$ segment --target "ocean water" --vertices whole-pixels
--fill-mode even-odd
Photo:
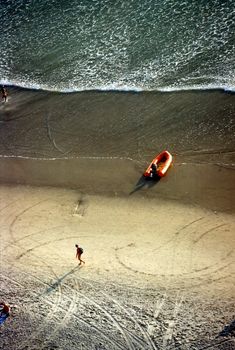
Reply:
[[[235,87],[235,0],[94,0],[5,0],[0,2],[1,39],[0,44],[1,59],[0,64],[0,82],[9,85],[65,92],[102,89],[107,90],[162,91],[219,88],[232,91]]]
[[[123,173],[131,182],[142,174],[151,160],[165,148],[173,155],[175,165],[195,164],[227,167],[234,175],[235,159],[235,93],[220,90],[235,90],[235,0],[182,0],[102,0],[65,0],[5,0],[0,2],[1,38],[0,82],[8,85],[9,98],[7,103],[0,103],[0,153],[3,177],[7,181],[11,173],[24,178],[31,173],[31,163],[22,167],[17,165],[18,159],[30,159],[43,165],[41,170],[35,173],[40,183],[47,184],[47,160],[58,161],[59,170],[51,173],[66,178],[69,172],[77,184],[84,177],[84,185],[93,160],[95,170],[94,174],[107,186],[108,178],[111,189],[114,171],[119,184],[123,183]],[[15,166],[8,172],[3,159],[7,159]],[[112,173],[111,177],[107,175],[107,168]]]

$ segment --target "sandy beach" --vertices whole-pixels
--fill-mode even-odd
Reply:
[[[202,349],[234,349],[234,328],[228,326],[234,322],[234,235],[235,223],[234,216],[191,205],[185,205],[173,200],[164,200],[129,197],[125,198],[86,195],[73,190],[16,186],[1,186],[1,298],[17,306],[1,328],[2,348],[17,349]],[[75,246],[76,241],[84,248],[85,266],[79,267],[75,259]]]
[[[54,114],[50,114],[50,128],[42,115],[42,109],[47,110],[53,94],[46,94],[40,99],[37,93],[21,91],[16,95],[15,101],[1,109],[0,210],[1,236],[1,282],[0,297],[14,307],[10,316],[0,328],[1,338],[0,348],[12,350],[36,350],[115,349],[170,350],[235,349],[234,305],[235,281],[234,249],[235,245],[235,182],[233,136],[233,124],[229,124],[230,128],[215,131],[219,127],[223,108],[228,105],[229,113],[233,110],[234,97],[218,93],[192,94],[188,97],[188,107],[196,98],[209,121],[214,112],[204,104],[209,95],[223,107],[210,132],[202,133],[192,149],[193,140],[201,129],[200,123],[194,119],[195,130],[188,125],[182,132],[180,126],[177,131],[169,125],[166,134],[172,135],[172,150],[174,162],[166,177],[158,182],[143,181],[142,174],[154,155],[166,145],[163,135],[154,139],[150,126],[155,119],[154,130],[168,121],[158,119],[166,102],[177,100],[175,96],[160,96],[158,103],[162,106],[148,125],[148,118],[142,119],[142,126],[130,123],[127,134],[127,123],[123,118],[119,126],[112,127],[116,117],[110,118],[113,101],[122,108],[122,115],[131,110],[128,98],[123,108],[124,95],[108,96],[108,112],[96,115],[84,124],[84,119],[79,119],[80,111],[59,120],[59,124],[55,125],[55,118],[62,104],[72,106],[75,111],[76,96],[62,95],[58,100],[61,104],[57,109],[54,102]],[[83,246],[85,265],[80,267],[75,258],[75,243]],[[214,132],[222,138],[209,148],[206,144]],[[155,99],[140,95],[149,108],[156,103]],[[181,142],[183,133],[188,141],[184,148]],[[86,106],[78,94],[79,105],[85,110]],[[91,98],[103,100],[104,96],[96,94]],[[112,132],[112,140],[101,137]],[[152,141],[145,149],[144,145],[149,137]],[[92,138],[96,129],[99,136]],[[140,111],[143,106],[140,102],[138,107]],[[129,98],[136,100],[136,94]],[[70,105],[64,102],[70,98]],[[173,111],[168,120],[173,117]]]
[[[1,41],[0,82],[0,350],[235,350],[235,39],[235,1],[125,0],[110,1],[92,0],[67,1],[63,0],[0,0]],[[146,178],[146,169],[150,169],[160,153],[173,159],[164,177]],[[77,253],[78,244],[82,247],[84,264],[79,265]],[[163,165],[156,164],[159,176]]]

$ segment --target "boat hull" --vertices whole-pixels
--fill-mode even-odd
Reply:
[[[144,176],[147,178],[158,177],[162,177],[166,175],[166,173],[171,165],[173,160],[173,158],[171,154],[167,151],[165,150],[156,156],[150,164],[144,173]],[[151,170],[152,168],[152,164],[155,164],[157,168],[156,173],[153,175]]]

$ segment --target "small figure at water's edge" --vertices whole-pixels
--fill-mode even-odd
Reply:
[[[81,258],[82,253],[83,255],[83,248],[79,247],[79,245],[77,244],[75,244],[76,250],[76,258],[78,259],[79,263],[80,266],[82,263],[85,264],[85,260],[84,262]]]
[[[6,88],[3,86],[1,88],[2,99],[5,104],[7,101],[7,96],[8,96]]]

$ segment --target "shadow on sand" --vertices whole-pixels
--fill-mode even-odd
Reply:
[[[219,336],[223,336],[224,337],[233,335],[234,337],[235,333],[235,320],[233,320],[230,324],[225,326],[223,330],[221,331],[217,337],[218,338]]]
[[[72,269],[68,272],[62,276],[60,277],[51,285],[47,289],[44,294],[47,294],[55,290],[61,283],[64,279],[75,272],[75,271],[80,269],[81,268],[80,266],[76,266],[76,267]]]
[[[144,187],[150,188],[156,185],[161,179],[162,178],[155,176],[157,177],[151,178],[146,178],[146,177],[142,175],[136,184],[134,189],[128,194],[131,195]]]

